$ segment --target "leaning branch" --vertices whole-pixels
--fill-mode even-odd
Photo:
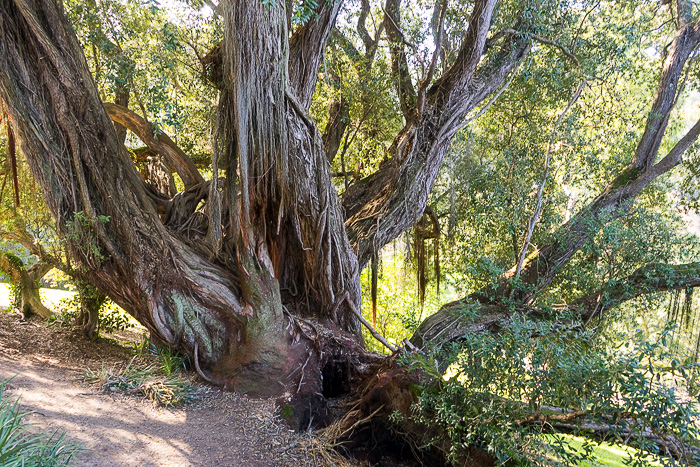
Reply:
[[[539,219],[542,210],[544,189],[549,176],[551,156],[554,142],[558,128],[567,112],[568,112],[580,96],[587,82],[583,79],[579,84],[568,104],[559,116],[555,123],[550,136],[546,151],[544,174],[543,178],[538,190],[536,206],[535,210],[528,223],[528,229],[520,253],[518,263],[516,267],[515,278],[519,277],[524,262],[529,248],[534,229]]]
[[[639,142],[631,165],[635,168],[649,169],[654,162],[666,130],[670,116],[676,102],[679,81],[683,70],[690,56],[700,41],[700,17],[695,23],[685,25],[678,31],[671,44],[664,64],[654,100],[647,119],[644,133]]]
[[[0,231],[0,236],[12,241],[20,244],[24,247],[41,262],[59,270],[71,277],[75,276],[76,272],[68,264],[46,250],[37,239],[27,232],[25,228],[19,226],[9,231]]]
[[[445,89],[459,93],[466,89],[472,83],[475,73],[484,53],[487,40],[487,35],[490,28],[493,14],[497,0],[482,0],[475,2],[466,33],[458,55],[455,61],[436,83]]]
[[[591,433],[594,438],[604,440],[613,434],[627,440],[634,436],[639,437],[658,446],[660,451],[675,458],[688,461],[693,457],[700,456],[700,448],[688,444],[674,436],[649,429],[643,430],[632,430],[626,427],[614,424],[587,422],[576,424],[554,421],[550,424],[559,430],[578,432],[585,431]]]
[[[527,291],[522,291],[514,298],[525,303],[530,301],[541,291],[549,286],[558,273],[598,230],[603,224],[624,214],[631,201],[659,176],[668,172],[682,162],[683,153],[700,137],[700,119],[657,164],[652,163],[657,159],[660,143],[664,136],[667,128],[666,124],[676,98],[676,88],[690,54],[700,43],[700,19],[695,23],[682,28],[676,35],[658,83],[656,97],[651,109],[644,133],[629,166],[615,177],[602,192],[592,202],[559,228],[552,236],[553,241],[543,246],[527,258],[523,264],[520,277],[522,283],[529,286]],[[516,266],[501,277],[498,286],[473,293],[472,298],[489,301],[492,296],[511,296],[511,280],[516,274]]]
[[[343,194],[343,205],[346,215],[346,224],[351,241],[356,248],[361,267],[365,265],[374,252],[415,224],[422,214],[439,168],[454,136],[465,120],[468,113],[498,92],[530,50],[530,41],[522,35],[511,35],[491,60],[486,60],[471,77],[463,77],[462,83],[471,81],[472,85],[465,88],[455,83],[456,78],[448,72],[449,80],[444,75],[432,84],[427,92],[424,112],[415,120],[407,119],[407,124],[396,137],[390,150],[392,157],[384,160],[376,172],[350,186]],[[488,15],[484,12],[480,21],[476,21],[477,26],[485,23]],[[452,73],[457,73],[458,65],[451,67]],[[484,40],[475,41],[483,45]]]
[[[343,2],[339,0],[330,2],[322,1],[316,12],[318,18],[310,20],[295,31],[289,42],[289,81],[297,98],[304,110],[309,109],[315,88],[319,69],[323,56],[323,51],[330,35]]]
[[[113,121],[126,127],[135,134],[151,149],[158,154],[166,158],[180,176],[184,183],[186,188],[203,183],[204,179],[192,161],[172,140],[168,135],[162,132],[156,134],[155,127],[133,111],[119,105],[110,103],[104,103],[105,108],[109,116]]]

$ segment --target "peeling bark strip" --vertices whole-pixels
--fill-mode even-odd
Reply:
[[[8,152],[10,160],[11,170],[15,199],[15,206],[18,207],[20,206],[20,200],[19,183],[17,171],[16,144],[14,133],[11,126],[9,121],[6,126],[7,131],[8,147]]]

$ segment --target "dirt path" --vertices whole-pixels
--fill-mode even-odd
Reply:
[[[20,395],[22,408],[35,412],[27,418],[40,429],[65,431],[68,439],[81,443],[85,450],[77,459],[76,466],[278,466],[319,465],[320,461],[310,447],[309,435],[300,435],[289,431],[274,413],[274,404],[270,401],[252,399],[206,387],[198,400],[182,409],[169,410],[155,407],[150,403],[128,396],[98,393],[96,389],[77,382],[86,367],[99,368],[102,364],[112,365],[128,361],[129,355],[125,349],[109,341],[87,342],[63,328],[49,327],[37,322],[20,324],[19,316],[0,312],[0,378],[16,377],[9,384],[10,395]]]

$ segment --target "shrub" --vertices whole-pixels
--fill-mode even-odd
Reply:
[[[528,321],[515,315],[502,332],[466,335],[461,345],[452,349],[450,366],[444,378],[422,391],[412,413],[415,421],[427,425],[438,424],[451,441],[452,459],[457,460],[473,445],[479,446],[491,453],[499,462],[516,465],[538,465],[550,463],[553,458],[561,459],[567,465],[578,465],[592,457],[592,449],[571,450],[563,443],[546,442],[542,434],[561,430],[624,442],[640,448],[630,460],[631,465],[647,465],[646,453],[677,455],[685,463],[693,462],[693,453],[682,451],[700,436],[697,400],[690,383],[698,372],[698,365],[668,353],[664,345],[668,330],[663,331],[655,343],[642,339],[640,334],[629,336],[626,344],[613,347],[576,325],[566,326]],[[667,465],[679,465],[669,456],[661,461]],[[677,397],[682,391],[694,397],[686,398]],[[671,452],[661,452],[664,445]]]
[[[120,307],[110,300],[108,298],[100,308],[99,313],[99,330],[109,333],[120,331],[127,329],[133,325],[128,316]],[[72,327],[81,309],[81,303],[79,294],[75,293],[72,297],[60,299],[57,308],[57,313],[50,320],[51,323],[56,323],[66,327]]]

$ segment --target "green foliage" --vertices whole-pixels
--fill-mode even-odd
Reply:
[[[120,307],[107,298],[102,304],[99,310],[98,326],[99,330],[108,333],[112,333],[125,330],[133,326],[136,323]],[[83,306],[80,293],[77,293],[71,297],[61,299],[57,307],[57,313],[49,319],[49,324],[54,323],[69,328],[73,326]]]
[[[305,0],[303,1],[299,1],[294,7],[292,15],[294,23],[302,25],[311,20],[314,20],[318,18],[316,11],[321,1],[327,1],[331,3],[335,0]]]
[[[151,357],[156,359],[158,367],[163,374],[168,377],[178,373],[182,370],[187,370],[189,359],[170,347],[168,346],[160,346],[151,341],[145,334],[140,343],[134,345],[134,353],[136,357]]]
[[[415,280],[415,272],[412,265],[406,261],[405,253],[394,248],[387,248],[379,267],[378,276],[377,331],[391,342],[398,344],[404,339],[411,336],[420,322],[426,317],[438,310],[446,295],[438,296],[434,288],[426,290],[426,302],[421,306]],[[371,272],[369,267],[361,274],[362,294],[362,309],[364,318],[371,323]],[[376,341],[367,330],[363,329],[365,341],[369,349],[381,353],[386,351],[382,344]]]
[[[130,319],[129,315],[111,300],[107,299],[107,300],[100,309],[99,322],[100,329],[108,333],[112,333],[125,330],[133,326],[134,325],[134,321]]]
[[[324,0],[297,0],[292,3],[292,15],[291,13],[292,22],[297,25],[302,25],[313,19],[317,19],[318,15],[316,11],[320,4],[320,2]],[[261,0],[262,4],[267,8],[274,8],[277,4],[277,0]],[[334,0],[326,0],[330,5]]]
[[[64,237],[79,249],[88,265],[90,267],[96,268],[105,258],[101,249],[96,230],[99,225],[103,225],[109,223],[109,216],[97,215],[93,220],[81,211],[79,212],[74,212],[74,218],[65,222],[65,232]]]
[[[166,131],[194,161],[206,165],[210,163],[212,130],[216,105],[216,90],[205,81],[199,57],[204,57],[221,38],[221,22],[218,15],[208,16],[198,9],[204,2],[191,0],[192,8],[182,7],[176,18],[169,16],[157,2],[143,2],[139,0],[108,0],[99,2],[98,6],[90,2],[70,0],[65,2],[68,15],[82,45],[102,98],[106,102],[113,102],[118,93],[128,93],[131,108],[156,126],[156,131]],[[131,136],[127,141],[127,147],[137,147],[142,143]]]
[[[8,278],[9,300],[10,309],[15,308],[19,308],[21,304],[21,285],[12,281],[14,274],[10,271],[5,271],[0,266],[0,274],[4,275]],[[8,251],[0,251],[0,255],[3,255],[10,267],[17,271],[25,270],[25,266],[22,260],[14,254]]]
[[[187,370],[187,358],[182,356],[178,352],[167,346],[160,346],[150,345],[150,354],[158,360],[160,370],[165,376],[170,377],[178,373],[182,370]]]
[[[668,352],[665,347],[669,329],[662,330],[655,341],[645,340],[641,334],[627,336],[629,344],[610,348],[606,341],[580,329],[578,325],[563,328],[559,325],[524,320],[515,315],[503,332],[467,335],[460,347],[452,349],[452,360],[443,380],[423,391],[414,409],[414,420],[427,425],[437,423],[452,442],[452,459],[456,460],[474,445],[484,448],[500,461],[521,465],[537,465],[551,455],[570,465],[579,465],[582,460],[591,458],[591,449],[573,451],[563,444],[544,442],[540,435],[547,430],[556,430],[564,425],[546,416],[581,411],[581,417],[572,417],[566,424],[570,430],[580,418],[609,428],[606,437],[640,447],[630,465],[644,466],[646,452],[658,453],[658,447],[645,436],[649,431],[688,443],[700,437],[700,428],[696,423],[700,408],[691,383],[700,373],[699,365]],[[662,458],[663,465],[674,465],[670,458]],[[689,400],[678,397],[682,391],[691,396]],[[532,417],[539,417],[547,422],[534,423]]]
[[[21,305],[21,287],[17,284],[12,283],[8,283],[9,297],[9,309],[19,309]]]
[[[146,399],[151,401],[160,406],[171,407],[184,404],[193,399],[195,393],[194,388],[188,380],[172,374],[162,375],[162,368],[152,364],[143,366],[136,365],[133,358],[126,366],[108,369],[103,366],[99,371],[86,370],[83,378],[85,382],[99,387],[102,392],[111,392],[120,391],[132,395],[139,395]]]
[[[64,434],[54,433],[50,435],[34,434],[28,430],[32,427],[24,421],[25,412],[20,411],[18,399],[10,400],[5,393],[8,380],[1,380],[0,385],[0,465],[7,467],[32,467],[67,466],[79,450],[78,445],[66,441]]]

